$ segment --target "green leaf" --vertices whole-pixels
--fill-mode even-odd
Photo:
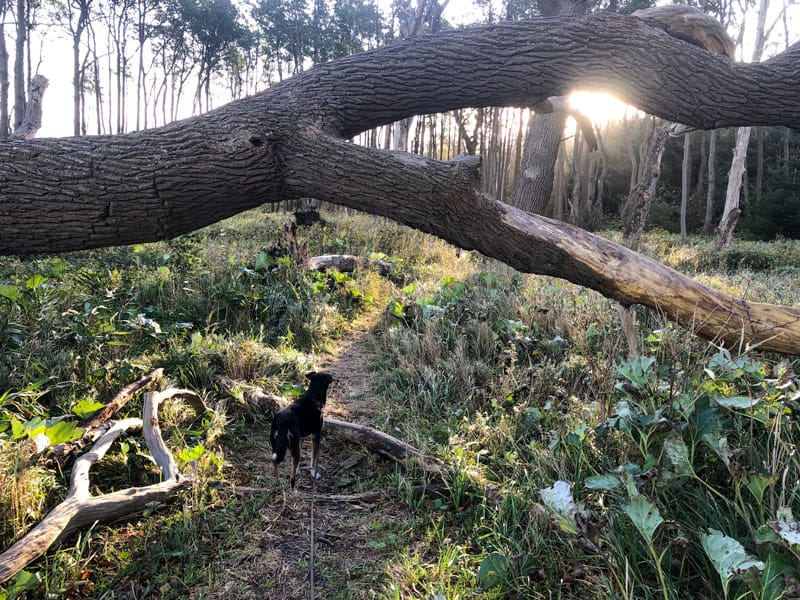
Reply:
[[[80,418],[83,419],[88,418],[106,405],[91,399],[84,399],[75,403],[72,408],[72,412]]]
[[[17,573],[13,578],[7,589],[9,598],[17,598],[22,597],[23,592],[40,588],[41,582],[39,576],[24,570]]]
[[[11,301],[15,303],[19,301],[20,295],[19,289],[15,286],[8,284],[0,284],[0,297],[4,297]]]
[[[758,593],[755,597],[759,600],[778,600],[785,597],[786,586],[787,584],[786,577],[788,576],[795,580],[798,580],[798,574],[790,555],[773,553],[767,556],[765,567],[760,578]]]
[[[44,433],[50,441],[51,445],[56,445],[73,441],[82,437],[84,430],[76,426],[75,422],[61,421],[46,428]]]
[[[42,285],[46,280],[44,276],[40,274],[35,274],[26,280],[25,285],[27,289],[34,290]]]
[[[672,468],[672,472],[675,477],[687,476],[694,477],[695,473],[689,457],[688,449],[681,438],[674,436],[665,440],[663,448],[666,457]]]
[[[762,571],[765,567],[764,563],[746,552],[743,546],[736,540],[727,536],[715,529],[709,529],[709,534],[702,534],[702,543],[704,550],[720,576],[726,599],[728,595],[729,584],[732,578],[752,568]]]
[[[197,460],[203,456],[206,452],[205,448],[200,444],[199,444],[191,448],[183,448],[179,454],[179,459],[187,463]]]
[[[660,512],[654,504],[642,495],[637,495],[625,506],[624,510],[648,544],[652,544],[652,539],[655,531],[664,520],[660,514]]]
[[[23,437],[26,435],[26,431],[23,425],[17,418],[12,415],[10,419],[11,425],[12,435],[13,439],[18,439]]]
[[[489,589],[498,586],[506,578],[510,564],[509,558],[505,555],[499,552],[493,552],[485,557],[481,563],[478,570],[477,577],[478,583],[485,589]]]
[[[746,481],[746,486],[747,488],[758,502],[762,503],[764,494],[771,484],[775,482],[776,478],[765,476],[757,473],[748,477]]]
[[[727,436],[723,436],[720,432],[712,432],[702,436],[702,438],[726,466],[730,471],[730,460],[733,455],[727,440]]]
[[[551,487],[540,490],[540,495],[545,505],[554,512],[562,529],[569,533],[577,534],[577,525],[575,520],[575,516],[577,511],[573,497],[570,484],[564,481],[556,481]]]
[[[587,489],[598,490],[603,490],[607,491],[615,489],[621,486],[622,484],[620,477],[614,473],[609,473],[607,474],[596,475],[585,478],[584,485]]]
[[[741,396],[726,397],[720,396],[715,396],[714,401],[719,405],[730,410],[747,410],[752,408],[758,404],[761,400],[760,398],[752,398]]]

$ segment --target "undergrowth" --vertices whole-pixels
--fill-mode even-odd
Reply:
[[[262,250],[281,235],[282,220],[256,211],[169,242],[24,260],[0,258],[0,544],[5,549],[65,496],[68,475],[46,465],[47,448],[82,434],[76,422],[101,407],[115,392],[151,369],[163,366],[169,383],[199,391],[211,404],[219,398],[217,375],[258,384],[269,392],[290,394],[365,310],[383,312],[373,337],[376,355],[373,386],[382,399],[373,424],[452,464],[443,498],[412,493],[423,473],[397,472],[389,483],[400,491],[406,519],[374,522],[372,546],[381,565],[351,565],[352,569],[378,569],[370,587],[330,597],[445,598],[757,598],[761,600],[800,597],[800,542],[796,411],[800,410],[795,363],[781,356],[714,347],[646,310],[634,310],[644,355],[629,358],[614,304],[594,293],[555,279],[524,275],[472,253],[458,259],[452,246],[370,217],[334,217],[301,233],[310,254],[347,253],[392,265],[385,277],[364,266],[351,273],[311,273],[289,258],[273,258]],[[0,589],[0,597],[122,597],[120,590],[136,585],[140,597],[183,598],[220,586],[219,573],[207,567],[245,549],[246,528],[267,527],[263,509],[270,497],[225,497],[199,484],[179,506],[152,506],[144,517],[115,527],[96,527],[71,538]],[[645,237],[645,252],[715,287],[750,300],[797,304],[800,248],[795,242],[737,243],[731,253],[716,255],[707,239],[680,246],[675,236],[655,231]],[[236,477],[248,469],[242,457],[260,443],[250,423],[258,416],[241,400],[199,417],[176,410],[165,414],[164,435],[182,465],[195,461],[202,479]],[[102,491],[150,483],[157,478],[142,443],[126,437],[102,463]],[[133,402],[126,410],[137,416],[142,407]]]

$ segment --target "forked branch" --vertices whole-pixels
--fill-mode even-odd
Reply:
[[[90,450],[77,459],[72,469],[70,489],[66,499],[52,510],[47,516],[26,535],[0,555],[0,583],[5,582],[31,562],[73,532],[96,523],[105,523],[142,511],[151,503],[164,501],[191,487],[193,480],[192,474],[181,474],[161,435],[158,418],[158,407],[165,400],[176,397],[187,399],[197,411],[203,406],[202,400],[194,393],[187,390],[168,389],[162,392],[147,392],[144,396],[143,419],[132,418],[116,421],[94,444]],[[110,447],[122,433],[142,427],[147,446],[162,474],[162,482],[142,487],[133,487],[94,497],[90,491],[90,471],[92,466],[103,458]]]

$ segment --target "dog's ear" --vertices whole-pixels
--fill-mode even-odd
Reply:
[[[317,373],[313,371],[311,372],[306,373],[306,377],[308,380],[312,380],[317,374]]]

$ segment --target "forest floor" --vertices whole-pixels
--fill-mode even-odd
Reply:
[[[361,598],[383,596],[386,584],[385,550],[391,551],[407,518],[405,504],[401,499],[373,502],[332,500],[330,498],[385,489],[395,470],[395,465],[372,455],[363,449],[345,444],[329,436],[323,440],[320,462],[321,476],[314,489],[308,473],[310,437],[303,442],[301,468],[295,493],[288,490],[288,462],[282,466],[280,483],[275,481],[269,457],[269,425],[250,428],[248,441],[231,454],[233,470],[229,480],[233,488],[220,494],[251,496],[248,501],[264,501],[250,522],[242,522],[238,544],[210,566],[218,583],[200,586],[188,591],[195,598],[284,599],[309,598],[311,590],[309,561],[312,511],[314,540],[315,598]],[[370,349],[375,326],[381,314],[380,309],[363,314],[331,353],[319,357],[318,369],[333,374],[334,383],[329,390],[324,416],[371,426],[379,409],[369,367],[375,358]],[[255,488],[259,491],[236,491],[236,486]]]

